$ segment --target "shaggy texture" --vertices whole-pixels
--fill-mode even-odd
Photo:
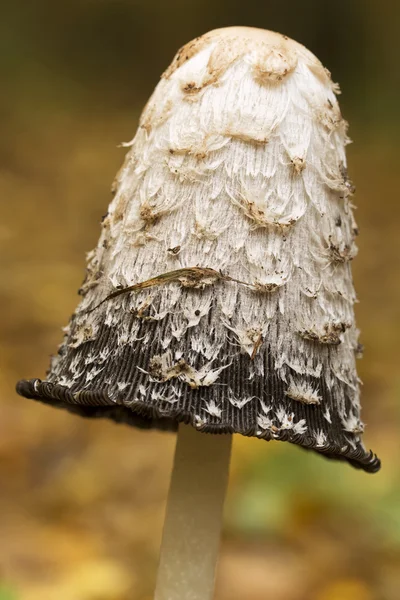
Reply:
[[[364,449],[355,358],[360,349],[353,311],[354,298],[350,262],[357,252],[354,241],[357,231],[350,200],[354,190],[346,172],[346,123],[342,118],[335,94],[338,90],[318,60],[302,46],[280,34],[249,28],[229,28],[208,33],[182,48],[162,78],[144,110],[138,131],[113,186],[115,196],[106,215],[98,247],[89,254],[86,280],[81,288],[82,300],[66,331],[65,340],[54,358],[46,381],[35,380],[18,383],[18,391],[23,395],[59,405],[87,416],[104,416],[144,427],[176,428],[178,421],[189,422],[204,432],[232,432],[292,442],[373,472],[379,469],[379,459]]]

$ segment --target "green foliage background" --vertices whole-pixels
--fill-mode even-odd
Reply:
[[[39,1],[3,0],[0,23],[0,68],[3,72],[0,111],[2,118],[0,146],[0,364],[0,561],[0,600],[151,600],[174,442],[169,434],[141,432],[107,423],[89,423],[67,414],[18,398],[13,391],[17,378],[43,376],[50,356],[60,341],[61,330],[75,306],[84,268],[84,253],[95,245],[99,231],[98,223],[108,203],[110,183],[124,156],[117,143],[132,138],[143,104],[179,46],[209,29],[236,23],[278,30],[298,40],[318,55],[342,87],[341,105],[355,143],[349,147],[349,171],[357,186],[357,220],[360,226],[359,256],[353,264],[356,287],[361,301],[356,312],[366,353],[358,368],[364,382],[363,399],[366,441],[383,459],[383,470],[372,477],[286,445],[236,437],[217,585],[217,600],[396,600],[400,592],[399,342],[400,330],[399,222],[399,35],[400,4],[394,0],[374,2],[340,0],[266,1],[100,0]]]

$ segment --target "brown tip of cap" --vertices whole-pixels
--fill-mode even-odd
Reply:
[[[266,56],[272,52],[278,52],[280,56],[287,65],[287,72],[295,68],[298,59],[302,58],[313,73],[326,83],[330,81],[330,75],[317,58],[301,44],[282,34],[276,32],[258,28],[239,26],[233,26],[213,30],[202,35],[189,42],[180,49],[170,65],[163,75],[164,78],[168,78],[178,69],[201,51],[211,44],[216,42],[217,46],[213,60],[218,63],[219,68],[224,70],[238,58],[249,52],[255,50]]]

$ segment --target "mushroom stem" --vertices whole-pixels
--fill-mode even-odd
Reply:
[[[212,435],[198,432],[192,426],[180,424],[179,428],[165,521],[155,595],[153,600],[211,600],[213,595],[215,574],[221,530],[223,507],[228,478],[232,438],[231,434]]]

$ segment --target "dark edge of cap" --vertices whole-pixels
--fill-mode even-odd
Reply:
[[[129,406],[111,401],[105,392],[93,392],[84,390],[84,403],[78,404],[74,396],[67,387],[36,379],[19,381],[16,386],[17,393],[25,398],[37,400],[87,418],[109,418],[119,423],[123,423],[143,429],[149,429],[153,428],[170,431],[176,431],[179,423],[190,424],[199,431],[212,434],[237,433],[249,437],[266,440],[285,441],[316,452],[326,458],[346,461],[355,468],[363,470],[368,473],[375,473],[381,469],[381,460],[371,451],[366,453],[362,448],[354,449],[348,447],[344,451],[339,444],[330,443],[323,447],[317,447],[315,439],[304,434],[296,434],[289,430],[279,431],[273,434],[267,430],[260,435],[256,435],[256,430],[240,431],[230,426],[211,424],[197,426],[191,413],[180,410],[169,412],[167,417],[155,408],[144,402],[136,401]]]

